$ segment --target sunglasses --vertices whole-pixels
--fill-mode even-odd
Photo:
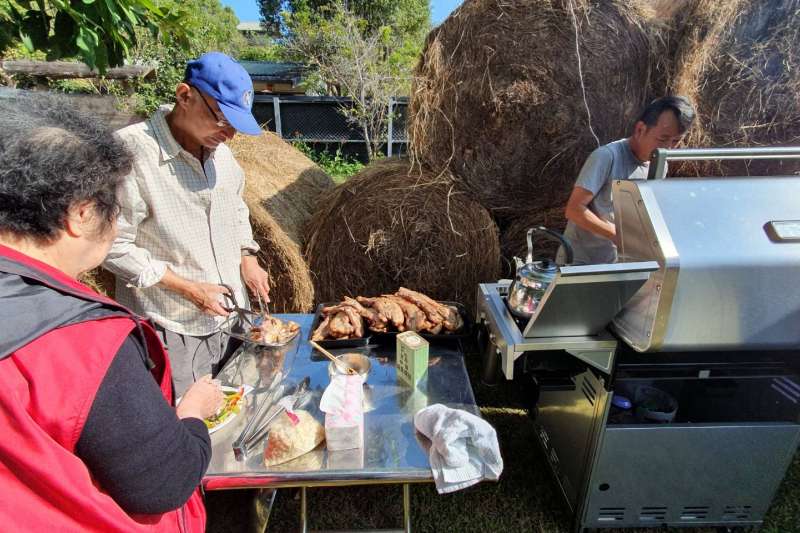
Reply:
[[[188,85],[196,91],[205,105],[209,112],[214,118],[216,126],[222,128],[231,128],[232,126],[228,120],[224,116],[221,112],[216,111],[209,105],[204,96],[197,88],[192,85]]]

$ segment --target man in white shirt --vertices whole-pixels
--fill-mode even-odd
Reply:
[[[573,264],[598,264],[613,263],[617,261],[616,235],[611,187],[614,180],[647,179],[650,155],[657,148],[673,148],[691,126],[695,116],[694,109],[686,98],[679,96],[669,96],[654,100],[642,112],[630,137],[612,142],[598,148],[592,152],[582,168],[565,209],[565,213],[568,223],[564,236],[571,243],[574,253]],[[566,255],[562,246],[557,257],[557,262],[563,265],[566,261]]]
[[[243,200],[244,174],[224,142],[234,137],[236,131],[259,136],[261,130],[251,112],[253,91],[251,79],[242,66],[224,54],[212,51],[188,63],[184,80],[177,88],[175,106],[163,106],[148,121],[130,126],[118,132],[135,154],[134,168],[120,192],[121,213],[118,222],[118,236],[103,266],[117,275],[116,297],[122,304],[154,320],[167,348],[173,370],[175,393],[179,395],[198,378],[213,371],[227,350],[227,339],[218,331],[227,314],[224,296],[228,291],[222,284],[230,286],[240,305],[248,301],[245,285],[269,302],[268,276],[257,261],[258,244],[254,241],[247,207]]]

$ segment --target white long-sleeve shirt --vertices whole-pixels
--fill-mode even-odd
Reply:
[[[223,319],[204,314],[191,302],[176,293],[156,285],[163,277],[168,266],[178,276],[193,281],[218,284],[225,283],[233,287],[240,305],[247,299],[240,272],[242,250],[258,251],[259,246],[253,239],[248,208],[243,200],[244,174],[226,145],[220,144],[202,164],[174,139],[165,119],[171,108],[163,106],[147,121],[124,128],[118,132],[135,155],[134,165],[120,192],[121,213],[118,219],[118,235],[103,266],[117,275],[116,299],[139,314],[147,316],[166,329],[182,334],[197,336],[213,333]]]

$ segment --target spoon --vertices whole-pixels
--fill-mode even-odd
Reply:
[[[349,366],[345,363],[323,348],[316,342],[312,340],[310,341],[310,345],[319,351],[328,358],[338,367],[343,370],[347,374],[352,375],[357,373],[356,370]]]

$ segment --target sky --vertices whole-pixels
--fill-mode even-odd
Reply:
[[[255,0],[220,0],[223,5],[232,7],[240,21],[257,21],[259,18],[258,8]],[[433,24],[438,24],[444,20],[456,7],[462,3],[462,0],[430,0],[432,11],[432,15],[431,19]]]

